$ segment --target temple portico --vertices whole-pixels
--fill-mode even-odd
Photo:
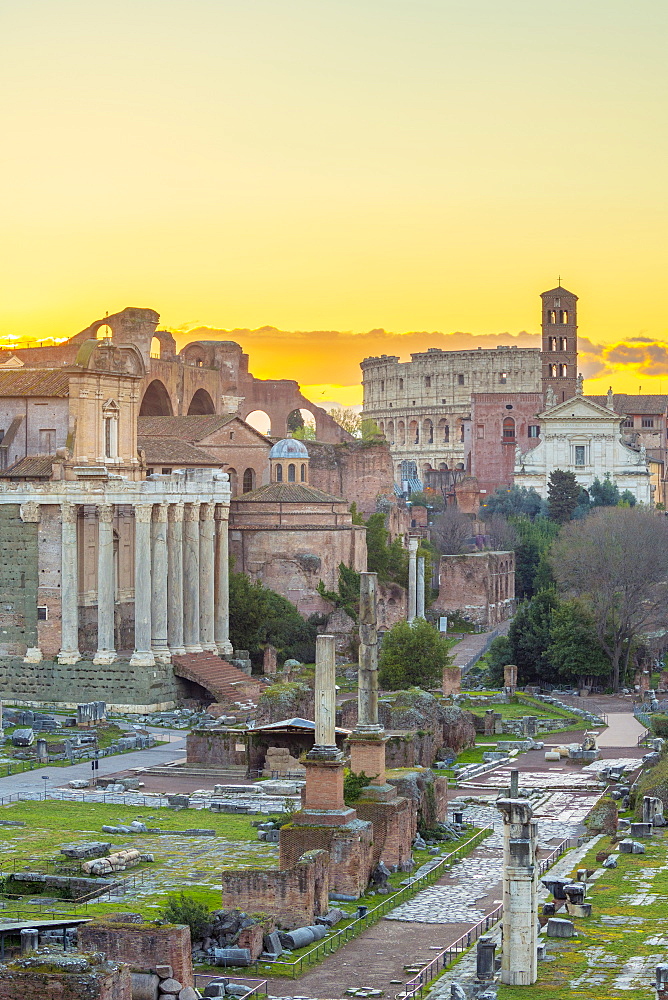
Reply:
[[[227,474],[209,470],[190,470],[133,481],[93,467],[78,469],[75,481],[0,483],[0,505],[18,505],[22,522],[36,522],[40,540],[40,562],[43,566],[37,589],[37,619],[49,620],[49,648],[43,649],[38,626],[36,643],[23,650],[28,663],[55,656],[59,664],[74,664],[84,657],[82,644],[89,650],[84,656],[100,667],[118,659],[119,605],[130,609],[123,633],[132,666],[143,667],[170,662],[172,655],[205,650],[226,655],[231,652],[228,627],[229,606],[227,534],[230,490]]]

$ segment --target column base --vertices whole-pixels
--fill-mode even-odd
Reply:
[[[180,656],[185,655],[186,651],[185,646],[169,646],[169,653],[171,657],[176,656]]]
[[[228,640],[224,640],[217,643],[217,650],[220,655],[224,656],[228,656],[232,654],[234,650],[232,643]]]
[[[92,662],[96,665],[108,665],[116,661],[116,650],[98,650],[94,656]]]
[[[134,651],[130,659],[130,665],[135,666],[155,666],[155,657],[151,651]]]
[[[186,645],[185,648],[185,653],[199,653],[203,652],[203,648],[201,644],[197,643],[198,644]]]
[[[65,665],[73,665],[81,660],[81,656],[79,650],[61,650],[57,655],[57,663]]]
[[[43,656],[41,649],[38,647],[27,647],[26,654],[23,659],[23,663],[38,663],[42,662]]]
[[[216,643],[210,642],[212,643],[202,643],[202,650],[208,652],[218,653],[218,648]]]
[[[161,664],[171,664],[171,654],[170,650],[164,647],[160,647],[158,648],[153,648],[152,651],[155,662]]]

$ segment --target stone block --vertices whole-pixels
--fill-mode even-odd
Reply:
[[[158,1000],[160,979],[157,975],[149,973],[141,973],[131,972],[132,982],[132,996],[133,1000]]]
[[[653,832],[653,824],[648,822],[631,822],[630,830],[632,837],[645,838],[650,837]]]
[[[228,947],[226,948],[218,948],[214,949],[214,959],[216,965],[225,966],[248,966],[252,964],[251,953],[247,948]]]
[[[620,853],[645,854],[645,846],[628,838],[619,842],[619,849]]]
[[[576,935],[575,928],[572,921],[556,917],[552,917],[548,920],[546,933],[548,937],[570,938]]]
[[[281,943],[280,935],[278,931],[274,931],[265,935],[264,934],[263,943],[264,949],[266,953],[277,956],[281,955],[283,951],[283,947]]]
[[[556,762],[560,761],[561,757],[558,751],[546,751],[544,754],[544,760],[551,762]]]

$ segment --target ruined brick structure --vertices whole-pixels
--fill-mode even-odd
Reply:
[[[342,497],[354,499],[360,513],[367,516],[376,511],[376,503],[379,496],[386,496],[392,493],[394,480],[392,459],[388,442],[371,443],[359,440],[334,445],[309,441],[305,442],[310,458],[310,484],[324,491]]]
[[[297,858],[292,865],[281,865],[281,870],[261,869],[226,870],[222,874],[223,907],[240,909],[249,912],[263,912],[271,916],[280,927],[287,929],[312,924],[315,917],[324,915],[329,907],[329,856],[325,850],[310,850]]]
[[[135,972],[146,972],[154,970],[157,965],[168,965],[172,967],[175,979],[185,987],[194,985],[190,927],[183,925],[162,925],[140,922],[125,923],[121,920],[99,918],[81,925],[78,930],[78,947],[80,951],[103,953],[110,959],[127,964]]]
[[[112,961],[100,961],[100,955],[76,955],[54,952],[53,954],[29,956],[0,965],[0,1000],[30,1000],[40,998],[57,998],[61,1000],[132,1000],[132,980],[129,967]]]
[[[456,555],[441,556],[439,568],[439,593],[433,605],[434,609],[445,612],[460,611],[477,624],[485,626],[492,626],[509,618],[515,609],[515,556],[513,552],[494,552],[485,551]]]

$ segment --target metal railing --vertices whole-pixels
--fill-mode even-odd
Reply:
[[[500,920],[503,914],[503,904],[500,904],[434,958],[412,979],[405,985],[404,989],[398,996],[403,1000],[411,1000],[417,996],[421,997],[426,987],[435,979],[453,962],[464,952],[484,933]],[[545,858],[539,862],[539,876],[545,873],[551,865],[569,849],[570,840],[564,840]]]
[[[428,871],[415,878],[409,878],[407,885],[386,898],[377,906],[368,909],[365,914],[354,919],[342,929],[323,939],[293,962],[289,962],[278,959],[272,962],[272,968],[280,967],[285,973],[294,979],[302,975],[307,968],[327,955],[332,954],[344,945],[381,919],[388,912],[409,899],[421,889],[436,881],[441,875],[445,867],[462,858],[464,854],[475,847],[493,832],[492,828],[485,828],[477,831],[475,835],[444,857]]]

